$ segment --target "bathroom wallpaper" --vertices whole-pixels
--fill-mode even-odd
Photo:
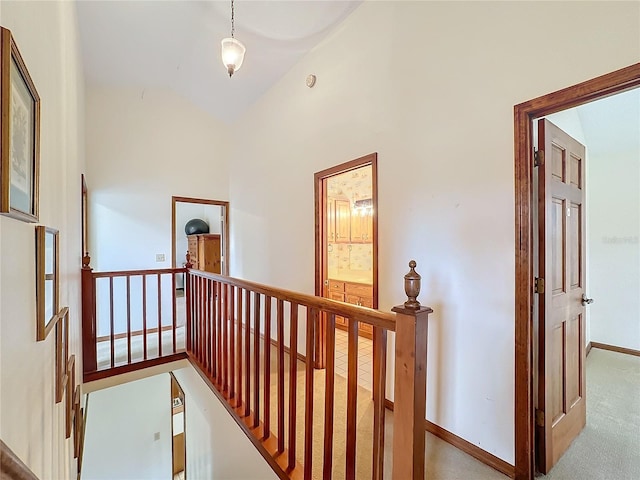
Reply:
[[[337,244],[329,244],[328,261],[328,267],[329,271],[355,270],[360,271],[371,271],[373,264],[373,244],[349,244],[339,243]]]

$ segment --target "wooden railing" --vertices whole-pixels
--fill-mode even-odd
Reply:
[[[389,313],[187,268],[112,272],[92,272],[87,255],[83,260],[82,278],[83,300],[83,348],[84,382],[181,358],[188,358],[231,413],[280,478],[329,479],[383,478],[385,470],[385,409],[387,369],[387,332],[395,332],[395,359],[392,476],[394,480],[422,479],[424,474],[427,324],[430,308],[420,306],[416,299],[419,289],[419,277],[413,269],[405,277],[405,287],[409,300]],[[373,327],[373,352],[372,393],[358,386],[358,325],[361,321]],[[345,318],[348,323],[346,380],[336,374],[336,315]],[[176,295],[176,275],[185,275],[185,295],[179,301]],[[319,356],[326,358],[326,369],[314,370],[314,359]],[[182,317],[178,303],[185,306]]]
[[[3,480],[39,480],[36,476],[10,448],[0,439],[0,478]]]
[[[186,357],[184,334],[187,322],[184,298],[177,297],[176,275],[187,275],[187,268],[171,269],[140,270],[109,272],[94,272],[89,264],[89,255],[83,258],[82,279],[82,312],[83,370],[85,382]]]
[[[187,307],[187,350],[191,360],[238,421],[281,478],[327,479],[344,476],[348,480],[370,477],[376,480],[382,479],[384,471],[385,403],[387,332],[396,332],[395,367],[395,411],[393,425],[393,479],[422,479],[424,474],[424,427],[426,388],[427,319],[431,309],[419,306],[414,296],[405,305],[395,308],[393,314],[275,288],[225,276],[190,270],[186,285]],[[358,403],[363,395],[372,395],[358,388],[358,322],[373,325],[373,414],[370,438],[359,434]],[[335,316],[345,317],[348,322],[348,369],[345,392],[336,392],[335,355]],[[326,372],[314,371],[313,356],[317,332],[326,332]],[[338,400],[346,400],[345,428],[341,438],[336,438]],[[304,361],[299,363],[299,338],[304,340]],[[336,465],[333,458],[344,453],[344,465]],[[344,443],[344,452],[336,452],[336,442]],[[297,370],[304,368],[304,386],[298,383],[302,376]],[[324,392],[324,399],[317,400],[317,391]],[[362,458],[370,458],[371,465],[362,464]],[[313,442],[316,435],[322,435],[322,442]],[[363,448],[362,443],[371,441],[370,449]]]

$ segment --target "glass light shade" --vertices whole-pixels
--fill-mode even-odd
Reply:
[[[244,56],[246,50],[245,46],[234,38],[229,37],[221,40],[221,50],[223,63],[227,69],[230,77],[236,71],[240,69],[243,62]]]

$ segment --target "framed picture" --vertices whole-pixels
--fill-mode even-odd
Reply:
[[[40,99],[10,31],[0,27],[0,113],[2,120],[0,126],[0,213],[28,222],[37,222],[39,213],[39,159],[40,137]]]
[[[69,335],[68,327],[69,315],[69,307],[64,307],[58,314],[57,318],[55,339],[56,346],[55,359],[56,363],[55,388],[56,403],[60,403],[63,399],[65,387],[65,380],[66,366],[68,361]]]
[[[36,331],[37,341],[44,341],[56,322],[58,311],[59,287],[59,243],[57,230],[43,226],[36,226],[36,304],[37,316]]]
[[[71,355],[68,360],[66,368],[66,391],[65,399],[66,401],[65,406],[66,416],[65,429],[66,439],[71,438],[74,420],[73,417],[74,410],[73,406],[75,381],[75,355]]]

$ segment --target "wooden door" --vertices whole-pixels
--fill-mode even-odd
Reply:
[[[539,238],[539,277],[544,280],[544,288],[538,280],[539,305],[538,344],[538,392],[536,416],[537,468],[545,474],[549,471],[584,427],[586,422],[585,377],[585,314],[582,299],[585,288],[585,193],[584,185],[585,147],[547,120],[538,121],[538,216]]]

